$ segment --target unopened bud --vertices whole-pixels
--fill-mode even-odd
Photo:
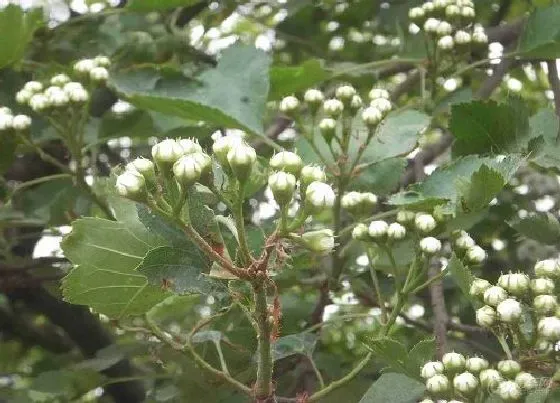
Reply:
[[[323,182],[327,179],[325,173],[322,168],[312,165],[305,165],[301,170],[300,179],[303,184],[307,185],[311,183],[316,181]]]
[[[522,273],[513,273],[509,272],[511,273],[501,275],[498,280],[498,285],[503,288],[510,293],[517,296],[521,296],[525,294],[529,289],[530,284],[530,280],[528,276]]]
[[[478,381],[476,377],[472,373],[468,372],[464,372],[455,376],[453,380],[453,385],[455,390],[463,394],[468,396],[473,394],[477,390],[478,386]]]
[[[141,174],[136,171],[126,171],[117,177],[116,184],[116,189],[119,195],[130,199],[136,201],[143,201],[146,199],[147,191],[146,192],[145,178]]]
[[[212,148],[215,156],[219,163],[224,167],[228,167],[229,165],[227,158],[227,156],[232,147],[242,143],[241,137],[237,136],[230,136],[219,137],[214,143]]]
[[[354,111],[354,112],[358,110],[363,106],[363,102],[361,97],[358,95],[354,95],[351,100],[350,103],[350,109]]]
[[[74,64],[73,68],[75,72],[82,73],[90,73],[90,71],[96,67],[96,63],[91,59],[82,59]]]
[[[443,363],[439,361],[432,361],[424,364],[421,370],[421,377],[425,379],[428,379],[436,375],[441,374],[443,373],[444,369]]]
[[[557,260],[553,259],[545,259],[547,260],[538,261],[534,267],[535,273],[537,277],[547,277],[553,279],[560,278],[560,266]]]
[[[270,167],[276,170],[280,171],[284,171],[293,175],[297,178],[300,174],[303,167],[303,163],[300,156],[293,152],[283,151],[276,154],[270,159],[269,163]]]
[[[173,168],[173,172],[176,179],[182,186],[187,187],[191,186],[199,180],[201,176],[202,172],[202,168],[195,160],[191,155],[185,155],[180,158],[174,163]]]
[[[476,310],[476,321],[478,325],[485,328],[489,328],[493,326],[496,322],[497,316],[496,311],[490,305],[486,305]]]
[[[539,295],[534,298],[533,306],[536,312],[541,315],[554,314],[558,306],[557,297],[552,295]]]
[[[387,231],[387,235],[390,240],[400,240],[405,238],[406,234],[406,228],[402,225],[398,223],[391,223],[388,228]]]
[[[397,213],[396,221],[404,225],[410,224],[414,222],[415,220],[416,215],[413,211],[402,210]]]
[[[430,214],[420,213],[416,215],[415,219],[415,223],[416,229],[424,233],[428,233],[434,230],[435,229],[437,224],[434,218]]]
[[[517,361],[511,360],[503,360],[498,362],[497,367],[498,371],[502,374],[501,375],[507,378],[514,379],[517,374],[521,371],[521,366]]]
[[[181,139],[177,140],[177,141],[182,148],[185,155],[203,152],[202,148],[199,143],[196,139],[187,138],[185,139]]]
[[[44,110],[49,107],[51,105],[49,100],[45,95],[41,94],[36,94],[31,97],[29,101],[29,105],[34,112],[39,112]]]
[[[491,391],[495,390],[503,379],[501,375],[498,370],[492,369],[485,369],[480,372],[479,376],[482,387],[487,390]]]
[[[439,49],[443,50],[444,51],[452,50],[454,47],[454,40],[452,36],[450,35],[445,35],[438,39],[437,45]]]
[[[515,376],[515,381],[522,389],[527,391],[530,390],[536,389],[538,385],[538,383],[535,377],[531,374],[527,372],[520,372]]]
[[[354,95],[356,95],[356,91],[355,88],[349,85],[344,85],[339,87],[338,87],[335,92],[335,96],[345,104],[349,104]]]
[[[498,314],[498,318],[503,322],[508,323],[517,323],[520,319],[522,314],[522,310],[521,305],[516,299],[508,298],[498,304],[496,310]]]
[[[554,293],[555,286],[554,281],[548,278],[538,278],[531,280],[530,286],[532,291],[535,295],[550,294]]]
[[[0,114],[0,131],[4,131],[9,130],[13,128],[13,116],[9,114]]]
[[[485,303],[490,306],[495,307],[500,303],[508,298],[507,292],[502,287],[496,286],[492,286],[485,291],[483,297]]]
[[[307,248],[314,252],[321,254],[326,254],[330,253],[333,249],[335,245],[334,236],[333,231],[329,229],[324,229],[320,230],[307,232],[302,235],[302,239]]]
[[[292,96],[287,96],[280,101],[280,105],[279,107],[280,111],[284,113],[289,116],[291,116],[298,110],[299,106],[299,101],[296,97]]]
[[[28,129],[31,125],[32,122],[30,117],[26,115],[21,114],[13,117],[12,124],[13,128],[18,131],[24,131]],[[1,129],[1,122],[0,124],[0,131]],[[0,119],[1,121],[1,116]]]
[[[381,121],[383,117],[382,113],[378,108],[370,106],[370,107],[365,108],[362,113],[362,119],[366,126],[374,126],[378,125]]]
[[[304,101],[309,104],[315,107],[315,108],[319,105],[324,101],[324,97],[323,93],[319,90],[315,89],[310,89],[305,92],[304,97]]]
[[[369,240],[369,234],[367,225],[366,225],[362,223],[358,223],[353,229],[352,234],[352,238],[356,240],[365,241]]]
[[[296,180],[295,176],[290,173],[281,171],[273,174],[269,176],[268,183],[271,190],[278,205],[283,206],[287,205],[292,199],[293,195],[295,191],[296,184]]]
[[[172,139],[166,139],[154,145],[151,150],[153,159],[156,164],[161,171],[165,172],[170,170],[172,166],[183,154],[183,149],[178,142]]]
[[[155,171],[153,162],[151,160],[144,158],[137,158],[131,162],[126,165],[127,170],[136,171],[140,173],[145,179],[147,183],[155,183]]]
[[[550,317],[545,317],[539,320],[537,328],[540,336],[544,339],[552,342],[556,342],[560,340],[560,319],[553,316],[548,316]]]
[[[70,82],[70,78],[65,74],[57,74],[51,78],[50,82],[52,85],[61,87],[65,84],[69,82]]]
[[[443,375],[439,374],[429,378],[426,382],[426,389],[431,393],[438,395],[442,394],[448,391],[450,386],[448,378]]]
[[[384,89],[378,88],[374,88],[367,94],[371,101],[372,101],[379,98],[390,99],[390,95],[388,91]]]
[[[40,82],[36,81],[30,81],[24,84],[23,90],[28,91],[32,93],[37,93],[43,90],[43,86]]]
[[[372,107],[376,108],[383,114],[387,114],[392,108],[392,106],[391,101],[385,98],[375,98],[377,99],[373,99],[370,103],[370,107]]]
[[[380,220],[375,220],[370,223],[368,228],[368,232],[371,238],[375,240],[382,240],[386,237],[388,229],[389,226],[387,222]]]
[[[419,244],[420,248],[425,254],[429,255],[437,253],[441,250],[442,246],[441,242],[437,239],[433,237],[428,237],[421,239]]]
[[[94,67],[89,73],[91,80],[98,82],[106,82],[109,77],[109,73],[107,69],[103,67]]]
[[[477,374],[486,369],[489,367],[489,362],[486,360],[482,358],[478,357],[471,357],[466,360],[466,369],[471,372],[475,374]]]
[[[344,108],[343,104],[340,100],[336,99],[329,99],[324,102],[323,107],[325,113],[330,116],[335,118],[339,116],[343,112]]]
[[[468,249],[466,255],[465,255],[467,260],[471,263],[477,264],[483,262],[486,257],[486,252],[482,248],[478,246],[475,246]]]
[[[457,373],[463,371],[465,368],[466,361],[465,357],[461,354],[454,352],[443,354],[442,358],[442,362],[444,366],[446,372],[453,373]]]
[[[257,160],[256,151],[251,147],[246,144],[242,143],[233,147],[227,154],[227,159],[230,167],[240,183],[244,183],[250,176],[253,166]]]
[[[469,292],[471,296],[479,297],[483,297],[483,295],[486,290],[491,287],[491,284],[487,280],[479,278],[476,278],[472,281]]]
[[[305,205],[308,210],[311,214],[317,214],[322,212],[333,207],[336,197],[334,192],[331,186],[327,184],[320,182],[316,181],[309,184],[306,190],[305,199]]]

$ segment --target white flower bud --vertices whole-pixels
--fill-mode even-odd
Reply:
[[[293,195],[295,191],[296,183],[296,177],[292,174],[280,171],[270,175],[268,180],[268,184],[273,194],[276,201],[280,206],[284,206],[289,203],[292,199]]]
[[[219,162],[223,167],[228,167],[227,155],[232,147],[242,143],[241,137],[237,136],[233,136],[229,135],[231,136],[226,136],[218,138],[214,143],[212,148],[215,156]]]
[[[356,92],[355,88],[349,85],[345,85],[338,87],[335,92],[335,96],[339,99],[344,102],[350,101],[355,94],[356,96]]]
[[[440,22],[438,19],[434,18],[429,18],[425,21],[424,26],[424,31],[427,33],[436,33]]]
[[[356,240],[364,241],[369,240],[369,235],[368,228],[365,224],[361,223],[358,223],[353,229],[352,234],[352,238]]]
[[[91,80],[99,82],[103,82],[107,80],[109,77],[109,73],[107,69],[103,67],[94,67],[89,73]]]
[[[472,373],[468,372],[463,372],[463,373],[456,375],[453,380],[453,385],[455,390],[461,393],[466,395],[470,395],[477,391],[478,385],[478,381],[476,377]]]
[[[515,378],[515,382],[524,390],[532,390],[538,387],[538,383],[535,377],[531,374],[527,372],[519,372]]]
[[[423,3],[421,6],[426,15],[433,12],[435,8],[433,2],[431,1],[427,1]]]
[[[415,221],[416,214],[414,212],[405,210],[402,210],[397,213],[396,221],[404,225],[409,224]]]
[[[77,90],[84,90],[84,88],[82,84],[78,82],[68,82],[64,84],[62,88],[64,92],[66,92],[69,97],[71,93]]]
[[[560,340],[560,319],[551,315],[550,317],[545,317],[539,320],[537,328],[540,336],[546,340],[556,342]]]
[[[257,158],[255,149],[244,143],[241,143],[231,148],[227,155],[227,159],[230,167],[239,181],[243,183],[248,179],[250,175]]]
[[[335,120],[331,118],[323,118],[319,123],[319,129],[327,141],[330,142],[335,132],[337,124],[336,120]]]
[[[23,90],[33,93],[37,93],[43,90],[43,86],[40,82],[36,81],[30,81],[24,84]]]
[[[390,100],[389,100],[385,98],[375,98],[377,99],[373,99],[370,103],[370,107],[372,107],[376,108],[383,114],[385,114],[389,112],[392,108],[392,104],[391,104]]]
[[[70,82],[70,78],[65,74],[57,74],[51,78],[50,83],[55,86],[59,86],[61,87],[65,84],[69,82]]]
[[[69,92],[65,90],[71,102],[82,103],[87,102],[89,99],[89,93],[83,88],[77,88]]]
[[[192,154],[196,153],[200,153],[203,151],[202,148],[199,143],[197,139],[187,138],[185,139],[182,138],[178,140],[177,141],[182,148],[183,150],[184,155]]]
[[[94,58],[94,62],[96,66],[101,67],[108,67],[112,64],[111,63],[110,59],[106,56],[102,55],[99,55]]]
[[[187,154],[190,156],[201,166],[202,172],[202,176],[201,183],[205,183],[204,182],[203,180],[206,175],[208,175],[212,174],[212,160],[210,156],[205,153],[201,151],[191,154]]]
[[[479,376],[482,387],[487,390],[491,391],[495,389],[503,379],[501,375],[498,370],[492,369],[485,369],[480,372]]]
[[[371,106],[364,109],[361,116],[364,123],[368,126],[375,126],[380,123],[383,117],[383,116],[382,112],[377,108]]]
[[[359,204],[361,200],[361,196],[360,193],[355,191],[351,191],[343,195],[341,199],[341,205],[344,209],[351,210],[355,208]]]
[[[340,100],[336,99],[329,99],[324,102],[323,106],[324,112],[328,115],[332,117],[337,117],[342,113],[344,109],[344,105],[343,104]]]
[[[471,372],[477,374],[486,369],[489,367],[489,362],[486,360],[482,358],[478,357],[471,357],[466,360],[466,369]]]
[[[468,32],[460,30],[455,33],[454,40],[456,44],[461,45],[465,45],[470,43],[471,41],[471,36]]]
[[[475,31],[472,35],[472,40],[474,43],[481,44],[487,44],[488,42],[488,37],[485,32]]]
[[[12,125],[15,130],[22,131],[26,130],[30,127],[32,122],[30,117],[26,115],[21,114],[14,117],[13,118]],[[1,129],[1,122],[0,124],[0,131]],[[0,119],[1,121],[1,117],[0,115]]]
[[[448,372],[455,373],[463,371],[465,368],[466,361],[465,357],[461,354],[454,352],[443,354],[442,358],[442,362],[446,371]]]
[[[436,31],[437,35],[443,37],[451,34],[453,30],[453,28],[451,24],[445,21],[440,21],[439,23]]]
[[[553,259],[545,259],[547,260],[538,261],[534,267],[535,273],[537,277],[547,277],[552,279],[556,279],[560,277],[560,267],[557,260]]]
[[[292,96],[288,96],[283,98],[280,102],[279,108],[281,112],[282,112],[289,115],[293,114],[299,107],[299,101],[296,97]]]
[[[474,263],[477,264],[483,262],[486,257],[486,252],[482,248],[478,246],[475,246],[468,249],[466,254],[466,258],[470,263]]]
[[[466,19],[474,19],[476,14],[474,8],[470,7],[462,7],[461,10],[461,16]]]
[[[362,107],[363,106],[363,102],[361,97],[358,95],[354,95],[351,100],[350,103],[350,108],[355,111],[356,111]]]
[[[424,233],[428,233],[434,230],[435,229],[437,224],[434,218],[430,214],[420,213],[416,215],[415,220],[415,225],[416,229]]]
[[[421,239],[419,244],[420,248],[424,253],[429,254],[433,254],[437,253],[441,250],[442,246],[441,242],[437,239],[433,237],[427,237],[422,239]]]
[[[334,192],[331,186],[327,184],[321,182],[315,181],[308,185],[305,195],[305,206],[312,214],[316,214],[324,211],[333,207],[336,197]]]
[[[172,139],[166,139],[154,145],[151,150],[153,159],[157,166],[164,171],[171,168],[171,165],[175,163],[183,154],[183,149],[178,142]]]
[[[521,296],[525,294],[528,290],[530,285],[530,280],[528,276],[522,273],[513,273],[509,272],[511,273],[501,275],[498,280],[498,285],[500,286],[510,293],[517,296]]]
[[[486,305],[476,310],[476,323],[482,327],[487,328],[491,327],[495,324],[497,316],[495,311],[490,305]]]
[[[301,173],[300,179],[303,184],[307,185],[315,181],[322,182],[326,181],[326,176],[324,172],[320,167],[312,165],[307,165],[302,168]]]
[[[533,306],[536,312],[541,315],[554,314],[558,306],[557,297],[552,295],[539,295],[534,298]]]
[[[467,234],[464,234],[457,238],[454,243],[456,248],[460,250],[467,250],[475,246],[476,244],[474,240]]]
[[[93,59],[82,59],[74,64],[73,68],[75,72],[82,73],[88,73],[97,66]]]
[[[449,0],[433,0],[434,9],[443,9],[449,4]]]
[[[63,90],[58,87],[49,87],[45,92],[51,106],[59,107],[66,106],[70,101],[68,96]]]
[[[333,231],[329,229],[324,229],[320,230],[307,232],[302,235],[302,239],[307,248],[314,252],[321,254],[326,254],[330,253],[333,249],[335,245],[334,236]]]
[[[471,296],[482,297],[484,293],[487,289],[491,287],[491,286],[490,282],[484,279],[479,278],[475,278],[471,284],[469,292]]]
[[[17,103],[22,104],[27,104],[30,100],[34,93],[27,90],[23,89],[19,91],[16,94],[15,98]]]
[[[14,119],[12,115],[6,114],[0,114],[0,131],[4,131],[9,130],[13,128],[13,121]]]
[[[410,19],[414,21],[420,20],[424,18],[425,14],[424,10],[420,7],[414,7],[410,9],[408,15],[409,19]]]
[[[270,158],[269,165],[272,168],[279,171],[284,171],[290,173],[296,177],[300,177],[299,176],[303,167],[303,162],[300,156],[293,152],[283,151],[276,154]]]
[[[376,240],[378,240],[382,239],[386,236],[388,229],[389,225],[385,221],[379,220],[375,220],[377,221],[372,221],[369,225],[368,230],[370,237]]]
[[[390,95],[388,91],[384,89],[378,88],[372,88],[368,94],[368,96],[370,100],[374,100],[379,98],[390,99]]]
[[[520,387],[516,382],[510,381],[503,381],[498,384],[497,393],[500,398],[507,402],[511,402],[518,401],[522,397],[523,393]]]
[[[310,89],[305,92],[304,97],[304,101],[309,104],[313,105],[317,105],[321,104],[324,100],[324,96],[323,94],[320,90],[314,89]]]
[[[459,7],[473,7],[474,9],[474,4],[472,0],[455,0],[455,4]]]
[[[154,164],[151,160],[144,158],[137,158],[126,165],[126,170],[136,171],[142,175],[146,180],[148,182],[155,182],[155,173]]]
[[[200,178],[202,173],[202,168],[198,162],[190,155],[184,155],[177,160],[173,165],[173,172],[177,181],[183,186],[187,187],[192,185],[197,182]]]
[[[548,294],[553,294],[555,287],[554,281],[548,278],[538,278],[531,280],[530,286],[532,291],[535,295]]]
[[[498,318],[503,322],[508,323],[517,323],[521,317],[522,313],[521,305],[516,299],[508,298],[498,304],[496,309],[498,314]]]
[[[0,115],[13,115],[12,110],[10,108],[3,106],[5,107],[0,107]]]
[[[449,50],[453,49],[454,45],[454,41],[452,36],[448,35],[447,35],[440,38],[437,43],[438,48],[442,50]]]
[[[451,4],[446,7],[445,12],[446,17],[451,18],[453,18],[459,16],[461,12],[461,10],[458,6],[454,4]]]
[[[508,298],[507,292],[501,287],[497,286],[492,286],[485,291],[483,296],[484,302],[488,305],[495,307],[500,303]]]
[[[50,107],[50,102],[48,98],[44,95],[42,94],[34,94],[29,101],[29,105],[34,112],[39,112],[49,107]]]
[[[444,369],[443,363],[439,361],[432,361],[424,364],[421,370],[421,377],[425,379],[428,379],[436,375],[441,374],[443,373]]]
[[[140,201],[144,200],[146,196],[145,178],[141,174],[136,171],[126,171],[117,177],[116,184],[115,186],[118,194],[122,196],[133,200]]]
[[[448,378],[443,375],[439,374],[429,378],[426,382],[426,389],[431,393],[436,394],[441,394],[449,390],[449,386],[450,387]]]
[[[498,362],[497,367],[498,371],[502,374],[501,375],[507,378],[513,379],[521,370],[521,366],[517,361],[511,360],[503,360]]]
[[[405,238],[406,234],[406,228],[400,224],[398,223],[391,223],[388,228],[387,231],[387,235],[389,239],[394,240],[400,240]]]

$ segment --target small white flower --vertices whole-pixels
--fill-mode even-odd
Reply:
[[[441,242],[437,239],[433,237],[426,237],[426,238],[421,239],[419,244],[420,248],[424,253],[429,254],[433,254],[438,253],[441,249],[442,245]]]
[[[488,43],[488,37],[485,32],[477,31],[475,31],[472,35],[472,41],[475,43],[480,44],[484,44]]]
[[[498,304],[496,309],[498,314],[498,318],[503,322],[508,323],[517,323],[521,317],[522,313],[521,305],[516,299],[508,298]]]
[[[547,260],[538,261],[534,267],[535,273],[537,277],[547,277],[553,279],[560,278],[560,266],[555,259],[545,259]]]
[[[288,96],[283,98],[280,102],[280,104],[279,108],[281,112],[288,114],[290,114],[294,112],[298,109],[299,105],[299,101],[296,97],[292,96]]]
[[[410,9],[408,15],[411,20],[417,20],[422,19],[425,15],[425,14],[424,10],[420,7],[414,7]]]
[[[89,99],[89,95],[81,83],[77,82],[68,82],[63,86],[63,90],[68,96],[71,101],[76,102],[85,102]]]
[[[356,95],[356,91],[355,88],[349,85],[345,85],[338,87],[335,92],[335,96],[339,99],[345,101],[351,100],[354,95]]]
[[[468,32],[460,30],[455,33],[454,40],[456,44],[462,45],[469,44],[471,41],[471,36]]]
[[[435,220],[432,215],[423,213],[420,213],[416,215],[415,220],[415,225],[416,229],[424,233],[428,233],[434,230],[435,229],[437,224]]]
[[[322,168],[312,165],[307,165],[302,168],[300,175],[300,179],[302,183],[306,184],[306,185],[316,181],[319,182],[323,182],[327,179],[325,173]]]
[[[202,168],[198,162],[190,155],[184,155],[175,162],[173,166],[173,172],[177,180],[181,185],[186,186],[191,186],[200,179],[202,172]]]
[[[384,89],[380,88],[372,88],[368,94],[368,96],[372,101],[379,98],[390,99],[390,95],[388,91]]]
[[[92,3],[89,7],[89,12],[93,14],[99,13],[100,12],[106,8],[106,4],[104,3],[98,2],[94,2],[96,3]]]
[[[540,320],[537,327],[539,335],[545,339],[554,342],[560,341],[560,319],[556,317],[550,316],[552,317],[545,317]]]
[[[13,128],[13,121],[14,119],[12,115],[6,114],[0,114],[0,131],[8,130]]]
[[[515,382],[524,390],[531,390],[535,389],[538,385],[538,383],[535,377],[531,374],[527,372],[519,372],[515,378]]]
[[[117,177],[116,184],[116,189],[119,195],[133,199],[141,199],[145,194],[145,178],[139,173],[135,171],[126,171]]]
[[[411,223],[415,221],[416,214],[414,212],[405,210],[402,210],[397,213],[396,221],[402,224],[407,224]]]
[[[498,285],[503,288],[510,293],[517,296],[521,296],[525,294],[528,290],[530,285],[530,280],[528,276],[522,273],[513,273],[509,272],[511,273],[501,275],[498,280]]]
[[[449,381],[447,377],[443,375],[439,374],[429,378],[426,382],[426,389],[431,393],[440,394],[449,390]]]
[[[274,169],[281,171],[285,171],[294,175],[298,177],[303,167],[303,162],[300,156],[293,152],[287,151],[283,151],[276,154],[270,158],[269,162],[269,166]]]
[[[65,106],[69,103],[70,100],[67,94],[63,90],[58,87],[49,87],[45,93],[49,101],[50,105],[58,107]]]
[[[442,362],[446,371],[456,373],[464,370],[465,368],[466,361],[465,357],[461,354],[454,352],[443,354],[442,358]]]
[[[446,36],[451,34],[453,30],[453,28],[451,24],[445,21],[440,21],[437,28],[436,32],[440,37]]]
[[[95,68],[91,69],[89,73],[91,80],[100,82],[105,81],[109,78],[109,73],[107,69],[103,67],[93,67]]]
[[[74,70],[79,73],[88,73],[97,66],[94,60],[90,59],[82,59],[75,63],[73,67]]]
[[[45,95],[41,94],[34,94],[29,101],[29,106],[36,112],[42,111],[50,106],[50,102],[49,100]]]
[[[486,369],[489,367],[489,362],[486,360],[482,358],[478,357],[471,357],[466,360],[466,369],[471,372],[477,374]]]
[[[163,165],[167,165],[175,163],[184,153],[183,149],[179,143],[172,139],[166,139],[152,146],[152,156],[155,162],[158,166]]]
[[[511,360],[503,360],[498,362],[497,367],[498,370],[504,377],[511,378],[515,377],[521,370],[521,366],[517,361]]]
[[[365,224],[361,223],[358,223],[353,229],[352,234],[352,238],[357,240],[361,240],[364,241],[369,239],[369,235],[368,228]]]
[[[324,96],[322,92],[322,91],[315,89],[310,89],[305,92],[304,96],[304,100],[305,102],[313,105],[317,105],[323,102],[324,100]]]
[[[497,316],[495,311],[490,305],[486,305],[476,310],[476,322],[482,327],[488,328],[494,325],[496,321]]]
[[[14,129],[17,130],[21,131],[26,130],[30,127],[32,122],[30,117],[26,115],[21,114],[19,115],[14,116],[12,123]],[[1,122],[0,124],[0,131],[1,129]],[[1,120],[1,115],[0,117],[0,122]]]
[[[486,252],[482,248],[478,246],[473,246],[475,247],[472,247],[467,250],[466,257],[469,262],[477,264],[483,262],[486,257]]]
[[[459,374],[454,377],[453,382],[454,389],[464,394],[469,395],[476,391],[478,387],[478,381],[476,377],[472,373],[468,372],[464,372]]]
[[[508,298],[507,292],[502,287],[496,286],[492,286],[485,291],[483,296],[484,302],[488,305],[495,307],[501,302]]]
[[[40,82],[36,81],[30,81],[24,84],[23,90],[33,93],[35,93],[39,92],[43,90],[43,86]]]
[[[499,397],[505,401],[515,401],[519,400],[522,396],[523,392],[519,386],[516,382],[507,380],[500,382],[497,389],[497,393]]]
[[[112,105],[111,110],[114,114],[119,115],[124,115],[134,110],[134,106],[128,102],[121,100],[117,100],[113,106]]]
[[[487,289],[491,287],[491,286],[490,282],[484,279],[479,278],[475,278],[471,284],[469,292],[471,296],[482,297],[484,293]]]
[[[449,50],[453,49],[454,45],[454,41],[452,36],[448,35],[447,35],[440,38],[437,43],[438,48],[442,50]]]
[[[316,213],[322,212],[326,209],[333,207],[336,197],[334,192],[331,186],[327,184],[320,182],[316,181],[309,184],[306,190],[305,201],[306,206],[311,212]]]
[[[343,195],[341,199],[341,204],[344,209],[351,209],[355,207],[359,204],[361,200],[361,196],[359,192],[353,191],[352,191]]]
[[[375,98],[377,99],[373,99],[370,103],[370,107],[373,107],[378,109],[378,110],[384,114],[388,113],[392,108],[392,106],[391,101],[385,98]]]
[[[530,286],[533,293],[537,295],[546,294],[552,294],[555,288],[555,284],[553,280],[544,277],[542,278],[538,278],[531,280]]]
[[[108,67],[112,64],[111,63],[110,59],[106,56],[102,55],[99,55],[94,58],[94,62],[96,66],[101,67]]]
[[[443,373],[444,369],[443,363],[439,361],[432,361],[424,364],[421,370],[421,377],[425,379],[428,379],[436,375],[441,374]]]
[[[475,11],[473,7],[462,7],[461,10],[461,16],[466,19],[471,19],[475,18]]]
[[[475,246],[476,244],[474,240],[467,234],[465,233],[460,236],[460,237],[456,239],[454,243],[457,248],[461,250],[467,250]]]
[[[70,78],[65,74],[58,74],[54,76],[53,76],[50,81],[51,84],[57,86],[62,86],[67,83],[70,82]]]
[[[324,229],[320,230],[307,232],[302,235],[302,239],[307,247],[311,250],[317,253],[324,254],[328,254],[334,249],[335,245],[334,235],[332,230],[328,229]]]
[[[375,126],[380,123],[383,117],[383,114],[378,108],[370,106],[370,107],[365,108],[362,113],[362,119],[364,123],[368,126]]]
[[[406,234],[406,228],[400,224],[398,223],[391,223],[388,228],[387,231],[387,235],[389,239],[396,240],[400,240],[405,238]]]
[[[227,155],[227,160],[229,165],[239,181],[244,182],[249,176],[253,166],[257,159],[256,150],[243,142],[236,145],[231,148]]]
[[[269,176],[268,183],[271,190],[278,205],[283,206],[289,203],[292,199],[293,195],[295,191],[296,183],[296,177],[290,173],[280,171],[273,174]]]
[[[380,239],[385,237],[387,233],[388,229],[389,226],[387,222],[380,220],[375,220],[377,221],[372,221],[369,225],[368,230],[370,237],[374,239]]]
[[[425,22],[423,28],[424,26],[424,31],[428,33],[436,33],[440,22],[438,19],[434,18],[428,18]]]
[[[23,89],[16,93],[15,100],[20,104],[27,104],[30,100],[33,95],[33,92]]]
[[[340,115],[343,111],[344,110],[344,106],[342,102],[340,100],[336,99],[329,99],[324,102],[323,106],[324,112],[328,115],[332,117],[336,117]]]
[[[198,140],[191,138],[186,138],[184,139],[182,138],[178,140],[177,141],[182,148],[185,155],[197,153],[203,152],[202,148],[199,143]]]

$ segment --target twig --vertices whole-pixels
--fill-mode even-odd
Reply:
[[[556,113],[560,120],[560,81],[559,74],[557,66],[557,60],[551,60],[547,62],[548,70],[548,78],[551,90],[553,94],[554,98],[554,102]],[[559,132],[557,136],[557,141],[560,141],[560,127]]]
[[[437,355],[440,359],[445,352],[447,341],[447,326],[448,318],[445,301],[443,290],[443,285],[441,280],[432,282],[429,289],[430,289],[431,302],[434,315],[434,334],[436,341],[436,347]],[[430,264],[428,271],[429,276],[432,277],[438,276],[439,272],[439,267],[434,264]]]

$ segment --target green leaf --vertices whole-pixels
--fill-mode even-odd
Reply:
[[[525,403],[545,403],[547,400],[548,394],[549,396],[550,389],[537,389],[527,394],[527,396],[525,400]]]
[[[210,266],[209,262],[196,247],[193,243],[190,247],[180,249],[166,246],[162,246],[151,250],[147,253],[136,270],[147,277],[149,284],[164,287],[179,295],[190,294],[209,294],[217,284],[204,274],[209,270]]]
[[[415,345],[410,351],[406,362],[407,366],[407,374],[412,378],[421,380],[420,371],[421,367],[428,361],[432,360],[435,354],[436,349],[436,345],[435,338],[431,338],[429,339],[422,340]]]
[[[214,123],[222,126],[239,128],[263,136],[262,124],[269,88],[268,74],[270,58],[267,54],[251,46],[241,45],[234,45],[223,52],[216,68],[205,71],[194,81],[183,76],[152,68],[144,68],[118,72],[113,75],[110,83],[113,88],[138,107],[192,120],[200,120]]]
[[[460,259],[453,255],[451,259],[448,263],[448,268],[449,272],[461,290],[464,295],[470,300],[471,298],[469,293],[471,284],[474,278],[470,270],[465,266],[463,264]]]
[[[555,4],[548,7],[536,7],[529,17],[525,25],[524,31],[519,43],[518,50],[526,56],[543,59],[555,59],[560,56],[560,27],[558,23],[560,20],[560,5]]]
[[[366,342],[366,344],[373,353],[376,359],[380,360],[387,365],[389,370],[393,372],[403,373],[409,376],[417,376],[418,368],[415,369],[412,373],[409,370],[407,362],[408,354],[406,347],[399,341],[388,338],[381,338],[377,339],[372,339]]]
[[[280,360],[289,356],[298,354],[308,356],[306,357],[311,357],[313,353],[317,340],[317,336],[312,333],[300,333],[296,334],[293,334],[281,337],[273,344],[272,348],[274,361]]]
[[[0,10],[0,68],[18,62],[23,56],[28,44],[32,39],[35,30],[44,24],[42,9],[36,8],[26,11],[15,5],[11,4]]]
[[[78,363],[73,366],[73,369],[78,370],[87,369],[99,372],[110,368],[116,364],[120,361],[126,357],[117,345],[111,345],[98,351],[97,351],[94,358],[87,359]]]
[[[529,145],[530,154],[528,159],[533,163],[544,168],[553,168],[560,171],[560,146],[556,140],[559,135],[559,120],[554,110],[550,108],[543,108],[530,118],[531,141]]]
[[[464,211],[470,212],[484,209],[489,204],[505,185],[505,181],[503,177],[500,173],[484,164],[468,179],[458,178],[460,192],[459,196],[461,205]]]
[[[130,0],[127,5],[127,8],[132,11],[144,12],[165,10],[166,9],[180,7],[186,7],[191,6],[200,2],[200,0]]]
[[[272,66],[270,70],[270,88],[269,99],[276,100],[288,95],[304,90],[325,80],[329,77],[329,73],[323,68],[322,63],[318,60],[310,59],[298,66]]]
[[[75,266],[63,280],[62,289],[65,300],[74,304],[87,305],[98,312],[114,318],[121,318],[128,315],[137,315],[145,312],[169,295],[158,287],[149,285],[146,278],[135,271],[147,252],[161,243],[146,231],[142,232],[126,223],[94,218],[83,218],[73,222],[72,231],[61,243],[65,255]]]
[[[514,152],[524,151],[530,139],[528,112],[526,104],[518,99],[510,99],[508,103],[499,104],[494,101],[476,101],[454,105],[452,109],[450,125],[450,129],[455,139],[453,146],[453,154],[459,156],[471,154],[480,154]]]
[[[350,187],[351,190],[356,190],[372,192],[381,195],[390,193],[399,187],[400,180],[406,169],[407,163],[405,158],[395,157],[373,164],[362,167],[351,182]]]
[[[386,373],[374,382],[358,403],[413,403],[418,401],[423,395],[425,388],[424,384],[416,380],[410,378],[402,374],[390,373]]]
[[[548,245],[558,245],[560,242],[560,224],[557,218],[553,215],[549,213],[535,213],[535,214],[509,223],[510,226],[521,234],[526,237]]]

